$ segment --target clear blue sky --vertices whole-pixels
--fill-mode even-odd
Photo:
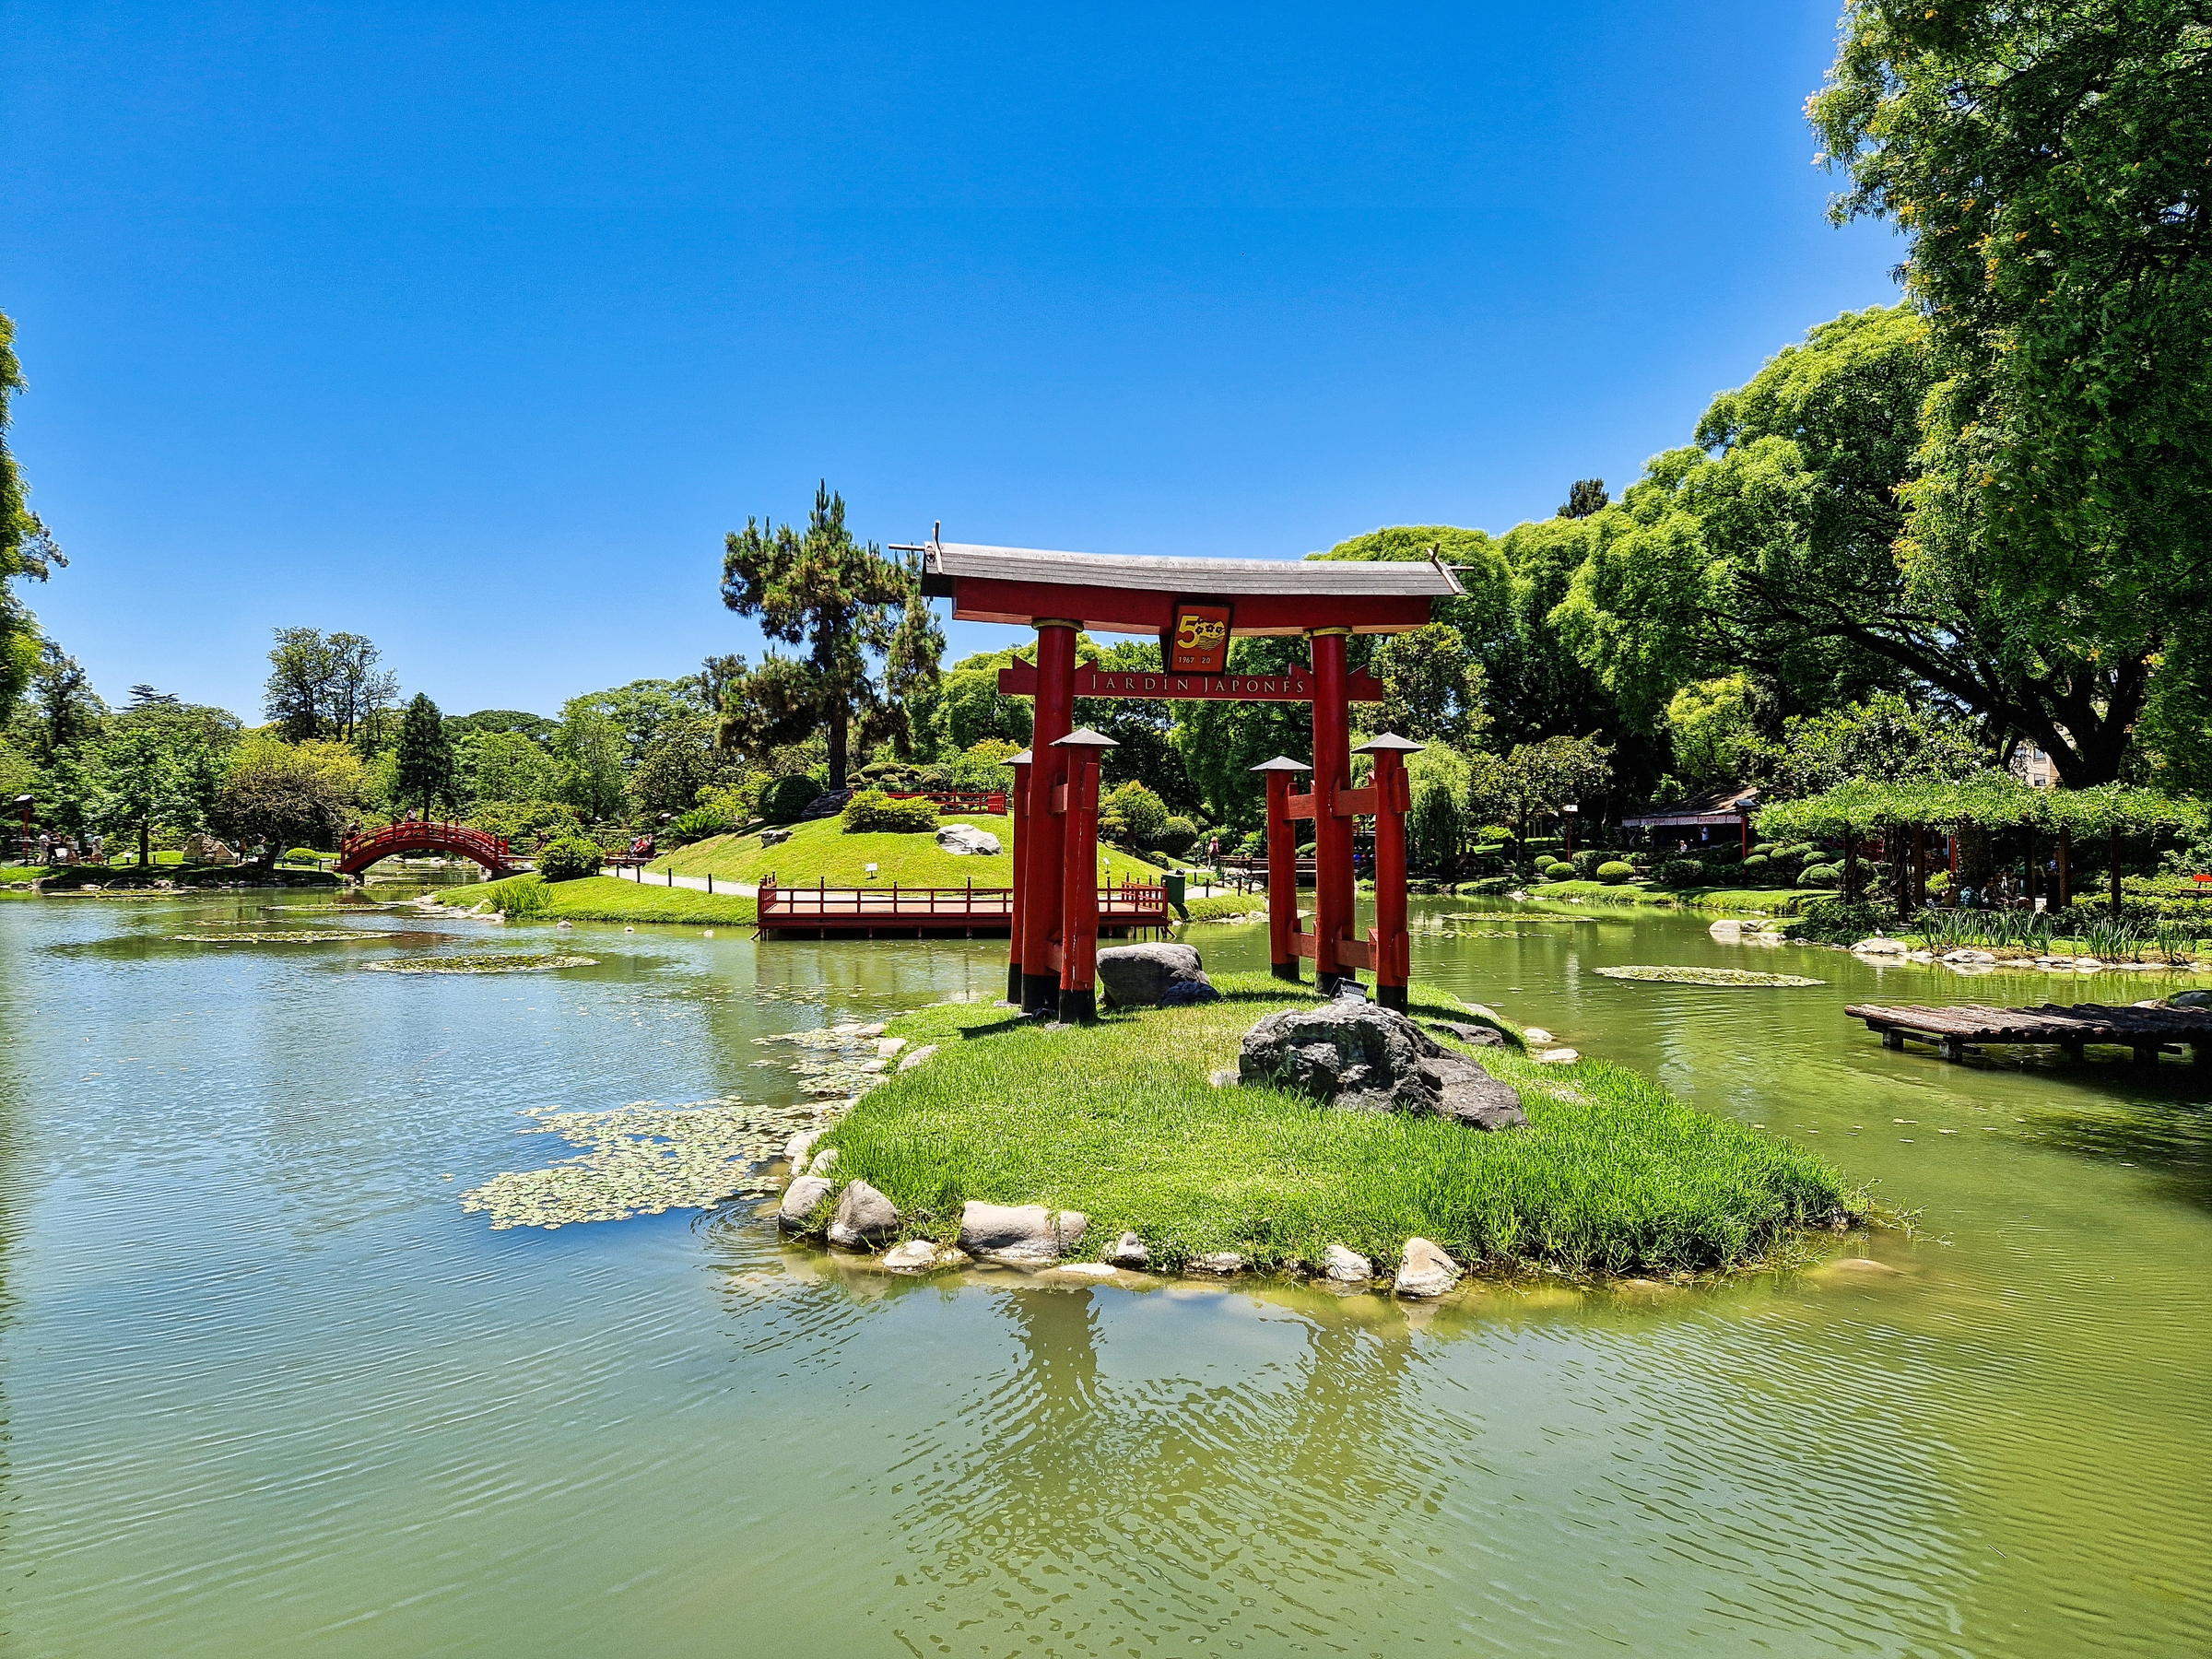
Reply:
[[[722,534],[754,514],[797,519],[827,475],[866,537],[955,539],[1105,551],[1290,558],[1383,524],[1441,522],[1498,529],[1552,512],[1577,476],[1626,484],[1648,454],[1684,441],[1707,399],[1818,320],[1893,298],[1899,242],[1879,228],[1830,229],[1801,107],[1831,56],[1831,3],[1194,8],[46,6],[0,6],[0,290],[29,378],[13,443],[72,567],[26,596],[111,698],[140,679],[257,717],[270,629],[293,623],[370,633],[405,681],[455,713],[492,705],[551,712],[563,697],[759,645],[716,597]],[[956,650],[1006,642],[1006,630],[961,627]]]

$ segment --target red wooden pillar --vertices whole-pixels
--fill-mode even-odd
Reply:
[[[1117,744],[1086,728],[1059,738],[1055,746],[1067,756],[1067,780],[1063,799],[1062,829],[1064,845],[1060,972],[1057,994],[1057,1016],[1062,1024],[1096,1023],[1095,965],[1099,924],[1097,828],[1101,754]]]
[[[1407,863],[1406,818],[1410,807],[1410,784],[1405,763],[1406,755],[1420,752],[1425,746],[1392,734],[1382,734],[1357,751],[1373,756],[1372,787],[1375,828],[1375,925],[1370,935],[1371,962],[1375,973],[1377,1002],[1402,1012],[1407,1007],[1410,954],[1407,923]]]
[[[1279,756],[1251,770],[1265,776],[1266,791],[1265,841],[1268,871],[1267,885],[1271,971],[1277,978],[1297,982],[1300,976],[1292,939],[1297,931],[1297,854],[1295,824],[1288,812],[1293,774],[1310,770],[1302,763]]]
[[[1312,664],[1313,783],[1316,859],[1314,952],[1317,988],[1323,995],[1333,995],[1344,982],[1357,982],[1356,968],[1340,958],[1338,945],[1351,937],[1355,916],[1355,888],[1352,855],[1352,818],[1337,798],[1350,792],[1347,658],[1348,629],[1332,628],[1309,630]]]
[[[1041,618],[1036,622],[1038,678],[1029,777],[1028,840],[1025,888],[1021,900],[1023,922],[1021,1007],[1026,1011],[1051,1010],[1058,1005],[1059,973],[1050,964],[1052,935],[1061,918],[1065,820],[1054,813],[1054,794],[1065,785],[1068,752],[1051,747],[1071,730],[1077,622]]]
[[[1021,1007],[1023,982],[1023,897],[1026,888],[1026,828],[1028,821],[1028,787],[1031,756],[1026,749],[1005,762],[1014,769],[1014,782],[1007,804],[1012,815],[1012,904],[1006,1001],[1014,1006]]]

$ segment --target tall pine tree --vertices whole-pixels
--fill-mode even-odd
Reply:
[[[455,790],[455,756],[440,711],[426,694],[418,693],[406,706],[398,738],[396,758],[398,795],[402,804],[417,806],[427,819],[434,802],[453,802]]]

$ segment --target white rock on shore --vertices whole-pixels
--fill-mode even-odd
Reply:
[[[1460,1267],[1441,1248],[1431,1241],[1417,1237],[1407,1239],[1394,1285],[1394,1294],[1411,1298],[1427,1298],[1443,1294],[1456,1283],[1461,1275]]]

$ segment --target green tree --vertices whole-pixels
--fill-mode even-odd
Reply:
[[[1897,557],[1920,444],[1919,413],[1932,377],[1922,323],[1904,307],[1851,313],[1812,330],[1804,345],[1784,349],[1745,387],[1717,398],[1699,426],[1695,446],[1657,456],[1621,506],[1587,522],[1613,525],[1579,572],[1558,618],[1564,633],[1629,711],[1661,707],[1681,684],[1745,670],[1780,690],[1783,714],[1813,712],[1917,684],[1979,716],[1994,733],[2022,733],[2045,744],[2069,783],[2100,782],[2118,770],[2150,680],[2157,635],[2142,614],[2100,633],[2100,608],[2024,607],[1994,571],[1936,585],[1908,578]]]
[[[395,788],[400,803],[417,806],[427,819],[435,802],[454,803],[456,774],[454,752],[439,709],[426,694],[418,693],[407,703],[399,729],[396,748]]]
[[[1535,744],[1516,745],[1507,755],[1479,754],[1470,757],[1468,798],[1471,813],[1479,822],[1513,822],[1520,841],[1527,841],[1534,820],[1557,814],[1565,805],[1585,803],[1607,791],[1612,776],[1611,749],[1592,735],[1582,738],[1552,737]]]
[[[25,735],[27,750],[43,766],[96,735],[106,711],[81,665],[50,640],[41,641],[30,681],[30,692],[16,719]]]
[[[686,724],[665,727],[649,747],[641,761],[627,776],[624,789],[641,817],[683,813],[700,802],[705,791],[742,782],[742,768],[732,757],[714,748],[712,724],[701,715]]]
[[[1471,744],[1491,723],[1485,707],[1486,676],[1457,629],[1441,621],[1385,638],[1374,650],[1370,665],[1382,682],[1387,696],[1380,715],[1382,729],[1426,743],[1438,742],[1463,747]]]
[[[2200,0],[1945,0],[1942,5],[1850,0],[1830,82],[1808,108],[1830,162],[1851,179],[1834,216],[1889,216],[1912,240],[1901,274],[1928,335],[1929,393],[1900,549],[1912,608],[1948,619],[1964,612],[2011,696],[1970,701],[2048,749],[2066,783],[2078,788],[2117,777],[2137,714],[2168,699],[2202,710],[2212,669],[2212,242],[2205,232],[2212,180],[2212,22]]]
[[[582,697],[564,704],[561,722],[551,741],[559,782],[556,798],[571,805],[590,820],[609,820],[620,814],[624,800],[626,737],[622,727],[595,697]]]
[[[1204,798],[1207,814],[1216,824],[1256,827],[1264,817],[1265,783],[1249,769],[1278,755],[1310,759],[1312,743],[1310,707],[1296,703],[1195,700],[1174,702],[1170,742],[1193,789]],[[1271,674],[1305,661],[1305,643],[1299,640],[1264,637],[1231,640],[1228,670],[1238,675]]]
[[[488,801],[523,802],[551,798],[559,787],[559,767],[546,747],[516,730],[475,728],[463,730],[453,739],[457,797],[465,804]],[[449,719],[445,724],[449,736],[462,722]]]
[[[178,755],[175,729],[158,722],[124,720],[94,748],[92,822],[102,830],[134,834],[137,841],[137,862],[142,868],[151,864],[150,839],[157,828],[187,830],[200,828],[200,803],[194,798],[193,779]]]
[[[1988,770],[1994,757],[1955,712],[1937,705],[1916,704],[1899,694],[1887,692],[1842,709],[1787,719],[1779,741],[1750,739],[1740,746],[1749,772],[1763,784],[1768,799],[1780,800],[1809,796],[1858,781],[1884,783],[1938,783],[1962,781]]]
[[[293,626],[273,629],[276,644],[267,655],[272,668],[265,688],[265,715],[288,741],[300,742],[324,737],[333,722],[339,667],[336,652],[318,629]]]
[[[1695,682],[1678,688],[1666,704],[1665,716],[1677,769],[1689,780],[1703,784],[1741,779],[1750,759],[1749,746],[1757,741],[1752,711],[1752,691],[1747,676],[1738,674]]]
[[[1559,508],[1555,516],[1564,519],[1573,519],[1588,517],[1601,511],[1610,502],[1603,479],[1575,480],[1571,488],[1568,500]]]
[[[13,347],[14,324],[5,313],[0,313],[0,723],[6,719],[40,662],[41,643],[35,618],[14,590],[18,578],[46,581],[52,568],[66,563],[45,525],[28,505],[28,488],[6,440],[14,396],[26,386]]]
[[[886,698],[871,674],[871,659],[888,652],[894,637],[893,609],[906,607],[918,584],[909,569],[854,539],[846,526],[844,502],[822,482],[805,531],[748,519],[747,528],[727,535],[722,589],[724,605],[739,614],[757,617],[768,639],[809,647],[806,656],[794,661],[771,653],[761,665],[725,691],[723,711],[723,746],[750,755],[820,730],[827,737],[830,789],[844,789],[855,718],[866,727],[888,717]]]
[[[241,740],[232,754],[218,794],[212,819],[215,829],[243,845],[262,843],[269,859],[294,844],[327,849],[335,847],[346,825],[360,812],[368,797],[370,780],[367,767],[353,747],[327,740],[292,744],[274,735],[257,735]]]
[[[386,741],[389,712],[398,698],[397,675],[379,669],[380,649],[364,636],[345,632],[332,633],[325,642],[332,671],[327,689],[331,735],[372,754]]]
[[[1456,865],[1467,831],[1466,806],[1474,776],[1467,757],[1445,744],[1433,742],[1406,760],[1411,800],[1406,827],[1411,859],[1421,867],[1448,873]]]

